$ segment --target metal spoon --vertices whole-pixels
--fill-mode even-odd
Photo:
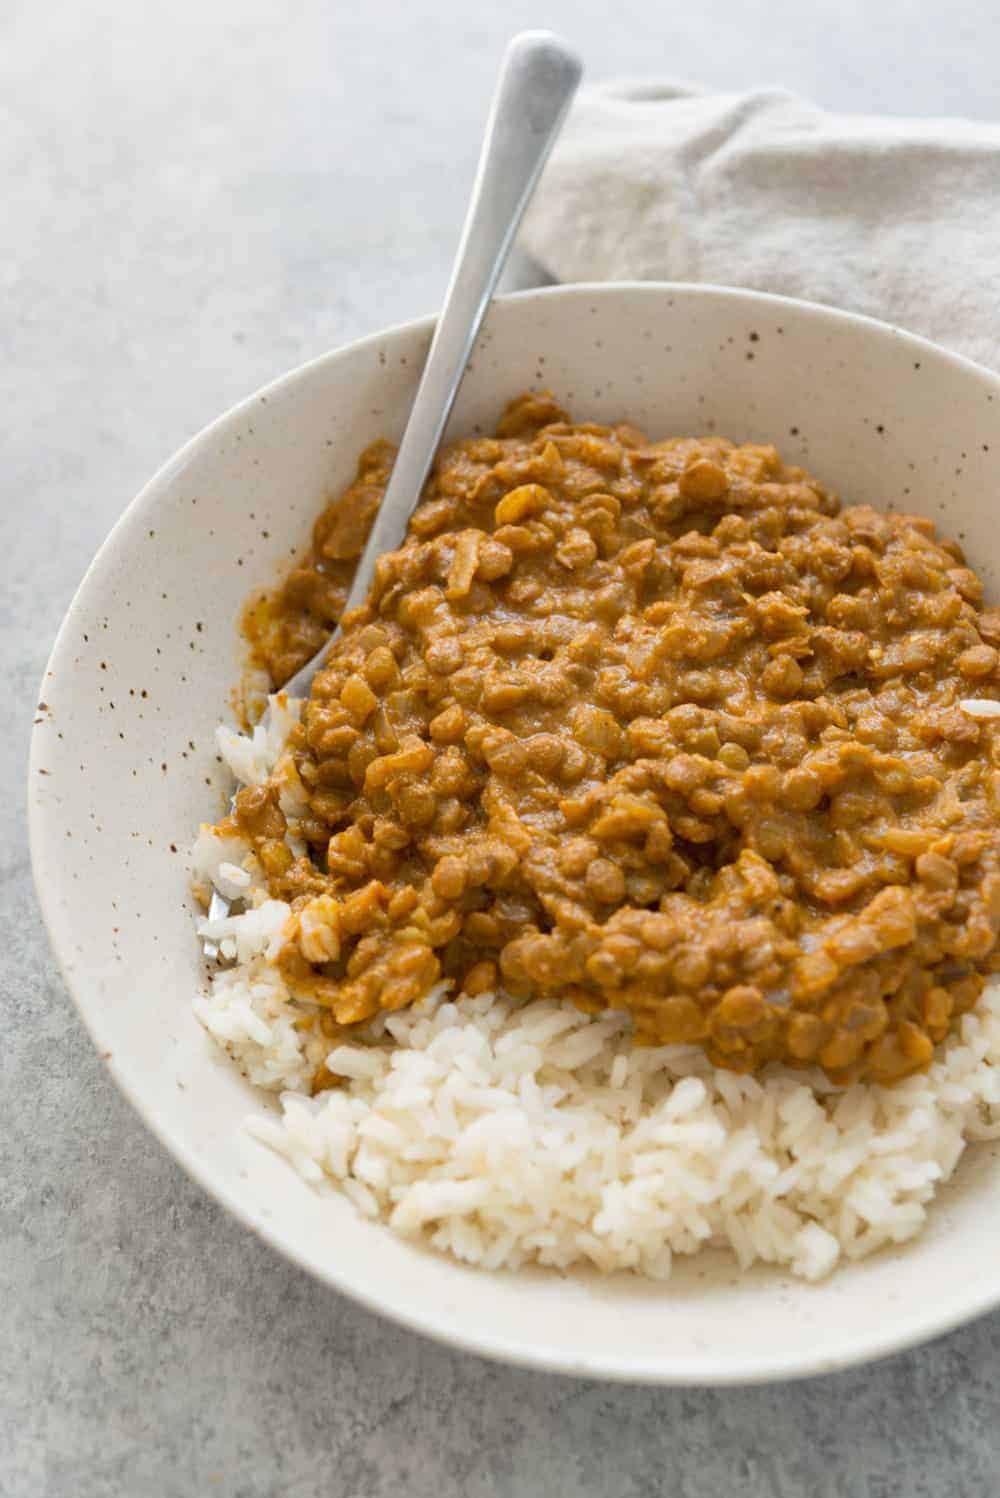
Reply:
[[[550,32],[529,30],[513,38],[505,53],[487,125],[471,200],[444,304],[385,494],[357,567],[344,612],[365,602],[379,557],[400,545],[427,477],[473,347],[520,222],[580,80],[583,68],[575,54]],[[319,651],[282,689],[294,696],[308,695],[314,676],[332,651],[339,628]],[[230,902],[213,890],[208,914],[211,921],[229,914]],[[218,942],[206,938],[202,947],[208,960],[218,960]]]

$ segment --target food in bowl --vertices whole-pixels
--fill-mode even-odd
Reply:
[[[314,1179],[337,1179],[360,1208],[475,1263],[589,1263],[667,1275],[672,1255],[715,1241],[818,1278],[839,1260],[912,1235],[967,1139],[992,1131],[999,1111],[1000,1008],[983,987],[994,969],[1000,902],[994,709],[1000,621],[958,548],[918,517],[847,508],[771,447],[686,438],[651,443],[631,426],[573,425],[549,394],[527,394],[508,406],[493,437],[468,439],[443,452],[401,548],[381,560],[367,605],[350,619],[305,704],[279,691],[333,629],[390,468],[393,450],[380,443],[362,455],[356,481],[316,522],[311,552],[276,592],[251,604],[245,622],[256,660],[277,690],[268,722],[245,736],[223,728],[219,744],[242,784],[232,815],[201,831],[195,859],[202,878],[248,908],[204,928],[239,965],[219,974],[198,1012],[256,1083],[285,1091],[283,1121],[256,1128]]]

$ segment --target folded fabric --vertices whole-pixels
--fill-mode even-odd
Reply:
[[[741,94],[715,94],[675,83],[616,83],[590,90],[579,98],[524,224],[524,246],[557,281],[660,279],[742,286],[814,300],[890,321],[992,366],[1000,364],[1000,125],[948,119],[907,119],[829,114],[787,91],[770,89]]]

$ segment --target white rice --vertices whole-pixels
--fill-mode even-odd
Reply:
[[[964,699],[959,702],[959,707],[970,716],[982,718],[1000,717],[1000,702],[992,699]]]
[[[254,1084],[280,1093],[281,1112],[254,1115],[247,1126],[321,1190],[335,1184],[364,1213],[458,1258],[487,1268],[585,1264],[667,1278],[675,1254],[691,1254],[708,1244],[729,1246],[743,1267],[761,1259],[816,1281],[845,1259],[856,1259],[919,1233],[938,1188],[952,1175],[968,1141],[1000,1137],[1000,985],[992,987],[923,1073],[889,1090],[864,1084],[838,1090],[820,1073],[772,1068],[760,1079],[713,1068],[699,1047],[636,1048],[626,1015],[586,1016],[567,1002],[518,1003],[501,994],[450,1000],[444,984],[418,1006],[373,1020],[354,1044],[330,1046],[316,1030],[296,1026],[312,1009],[289,998],[275,961],[289,907],[269,898],[249,850],[202,829],[193,857],[197,873],[227,893],[238,886],[250,909],[200,928],[239,961],[194,1002],[199,1017]],[[219,747],[238,776],[264,777],[277,761],[295,710],[282,709],[284,720],[250,739],[222,730]],[[314,1071],[321,1060],[344,1084],[313,1099],[307,1095]]]

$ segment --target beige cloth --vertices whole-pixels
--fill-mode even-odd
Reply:
[[[742,94],[713,94],[679,84],[617,82],[580,95],[524,223],[524,246],[559,281],[662,279],[744,286],[818,301],[891,321],[993,366],[1000,364],[1000,125],[957,120],[922,120],[828,114],[789,92],[771,89]]]

